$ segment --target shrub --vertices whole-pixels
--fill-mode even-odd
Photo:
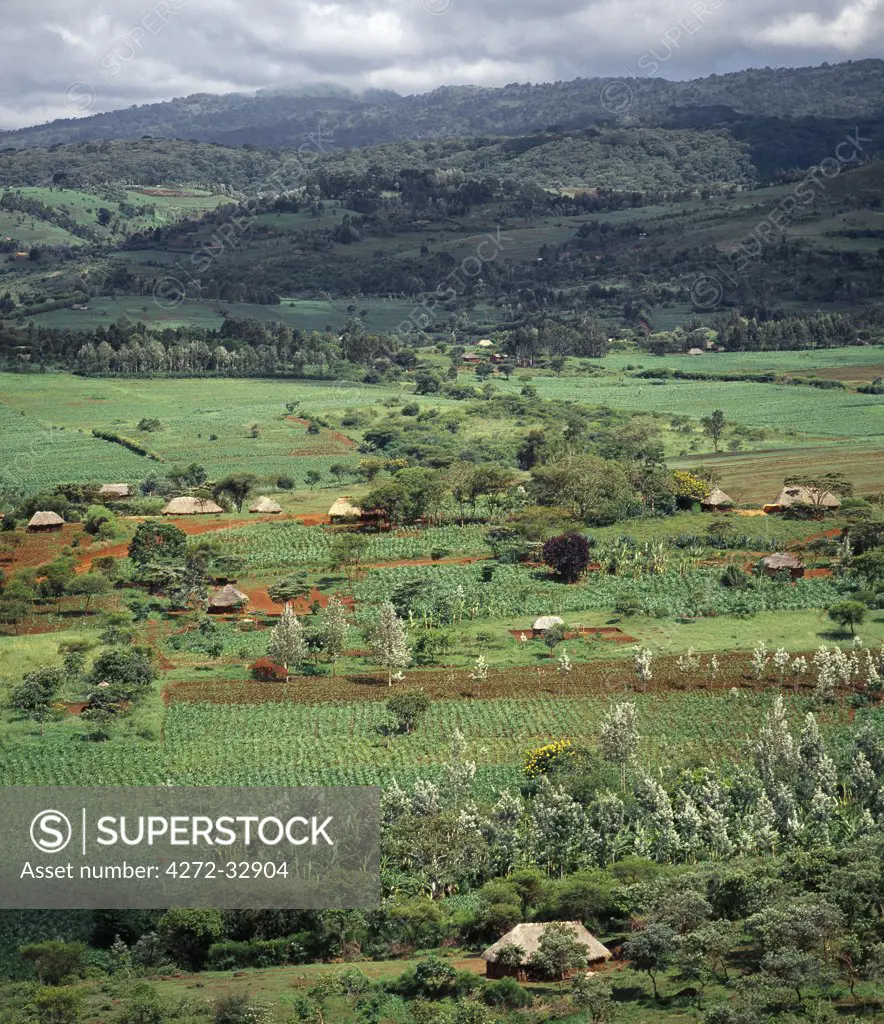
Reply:
[[[586,569],[590,560],[590,550],[589,545],[585,537],[576,533],[568,533],[550,539],[544,544],[542,555],[544,563],[550,567],[560,576],[568,582],[572,582],[578,579]]]
[[[531,1003],[532,999],[529,993],[513,978],[507,977],[498,980],[486,985],[481,997],[489,1006],[513,1009],[523,1008]]]
[[[80,975],[84,969],[86,948],[85,944],[78,942],[66,942],[62,940],[47,940],[42,942],[21,946],[19,952],[22,958],[32,963],[39,983],[49,986],[57,986],[66,978]]]

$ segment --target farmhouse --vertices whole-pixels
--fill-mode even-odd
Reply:
[[[119,499],[132,497],[134,493],[134,489],[131,484],[119,483],[107,483],[101,485],[98,491],[98,496],[107,500]]]
[[[486,963],[486,977],[498,979],[507,976],[526,981],[529,975],[528,960],[539,948],[541,939],[546,930],[552,922],[545,923],[520,923],[481,954]],[[554,923],[570,925],[576,940],[587,948],[589,966],[602,964],[611,958],[612,953],[579,922],[571,921]],[[523,953],[515,964],[507,957],[507,963],[499,963],[497,959],[499,951],[506,946],[515,946]]]
[[[469,352],[464,354],[462,358],[464,363],[471,364],[477,364],[483,361],[478,354]]]
[[[215,514],[222,513],[223,509],[213,501],[209,499],[185,496],[181,496],[171,499],[161,510],[162,515],[184,515]]]
[[[716,486],[704,500],[700,502],[702,511],[713,511],[734,507],[735,501],[720,488]]]
[[[265,496],[260,496],[257,501],[250,506],[249,513],[272,514],[278,514],[283,511],[282,506],[275,501]]]
[[[837,509],[840,505],[840,500],[830,492],[804,486],[787,486],[782,489],[772,503],[763,506],[764,512],[778,512],[794,505],[808,505],[823,509]]]
[[[59,530],[65,523],[64,519],[54,511],[36,511],[27,524],[28,531],[44,531]]]
[[[803,577],[804,573],[803,563],[794,555],[790,553],[775,553],[761,559],[761,565],[765,575],[773,577],[788,571],[793,579]]]
[[[333,503],[328,512],[329,519],[331,523],[348,523],[357,521],[361,519],[363,515],[363,510],[351,502],[349,496],[341,496]]]
[[[220,613],[236,611],[248,604],[249,600],[248,596],[231,585],[231,583],[211,593],[208,600],[208,612],[213,613]]]

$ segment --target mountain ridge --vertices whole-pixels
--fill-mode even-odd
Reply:
[[[871,59],[797,68],[759,68],[681,81],[653,78],[597,77],[547,83],[513,83],[500,87],[446,85],[427,92],[403,96],[388,90],[369,90],[359,93],[331,85],[317,84],[282,90],[259,90],[255,95],[198,93],[161,102],[0,132],[0,149],[21,149],[83,141],[151,137],[176,138],[234,146],[282,147],[297,146],[321,129],[334,129],[336,146],[351,148],[418,139],[485,135],[522,135],[554,125],[580,128],[600,124],[661,125],[696,107],[725,107],[744,117],[817,117],[833,119],[868,118],[884,109],[884,59]]]

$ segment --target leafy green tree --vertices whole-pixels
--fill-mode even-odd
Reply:
[[[672,960],[675,949],[675,932],[666,924],[650,924],[643,930],[633,935],[624,945],[624,957],[631,962],[633,969],[646,973],[652,982],[654,1000],[658,999],[657,974],[668,966]]]
[[[139,524],[129,546],[128,555],[132,562],[139,566],[154,562],[181,562],[185,559],[187,544],[187,535],[173,524],[146,520]]]
[[[31,1001],[33,1012],[38,1024],[77,1024],[81,1019],[83,1011],[84,995],[82,989],[74,987],[45,987],[37,991]]]
[[[215,909],[171,908],[158,920],[157,931],[169,955],[178,963],[190,969],[199,970],[204,966],[209,948],[213,943],[220,940],[224,933],[224,924],[221,912]]]
[[[610,1024],[615,1018],[615,1005],[613,1001],[610,980],[599,975],[591,973],[582,973],[575,976],[572,984],[571,997],[577,1009],[586,1014],[587,1020],[592,1024]]]
[[[546,926],[540,939],[538,948],[531,956],[528,961],[530,969],[543,977],[560,981],[568,972],[586,967],[588,959],[587,947],[578,941],[574,928],[566,922],[554,922]]]
[[[37,980],[41,985],[54,986],[61,985],[64,980],[81,975],[85,968],[87,947],[82,942],[69,942],[54,939],[26,945],[19,948],[20,956],[33,965]]]
[[[405,690],[390,698],[386,703],[386,708],[389,714],[395,719],[399,732],[411,733],[430,708],[430,699],[422,689]]]
[[[333,572],[343,571],[350,586],[366,554],[369,543],[368,538],[358,533],[343,532],[333,535],[329,549],[328,558],[328,569]]]
[[[113,526],[115,519],[113,511],[104,506],[95,504],[88,507],[83,519],[84,528],[88,534],[106,537],[113,533]]]
[[[74,577],[68,587],[68,594],[84,597],[84,610],[88,612],[91,601],[96,597],[104,596],[110,592],[112,586],[106,576],[97,572],[88,572]]]
[[[809,953],[790,947],[786,947],[766,953],[761,962],[762,973],[775,983],[796,993],[798,1005],[803,1005],[802,989],[808,985],[821,980],[824,974],[823,965],[819,958]]]
[[[268,586],[268,594],[272,601],[279,604],[284,604],[310,594],[310,585],[306,573],[302,572],[293,572],[274,582]]]
[[[844,629],[849,628],[851,634],[855,635],[856,626],[861,625],[865,620],[867,612],[866,606],[859,601],[851,600],[846,600],[833,604],[828,610],[829,618]]]
[[[239,511],[252,491],[257,480],[256,474],[246,472],[236,472],[228,475],[217,481],[212,489],[213,495],[217,498],[230,500]]]
[[[0,593],[0,622],[13,626],[17,634],[19,625],[28,615],[37,596],[34,587],[23,579],[14,576]]]
[[[103,650],[94,661],[88,679],[93,687],[105,683],[114,688],[123,700],[136,702],[144,695],[156,678],[156,672],[152,664],[149,651],[139,647],[113,647]]]
[[[26,674],[21,684],[12,690],[9,699],[9,706],[39,724],[41,737],[44,734],[44,723],[57,715],[56,707],[63,685],[63,675],[61,670],[55,667],[44,667]]]
[[[712,440],[715,452],[718,452],[721,441],[728,423],[722,410],[714,410],[711,414],[701,419],[701,425],[706,436]]]

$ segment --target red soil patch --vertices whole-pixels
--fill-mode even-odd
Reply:
[[[300,515],[293,517],[306,526],[326,525],[330,524],[330,520],[327,514],[308,514]]]
[[[832,576],[832,571],[828,568],[818,568],[814,569],[805,570],[804,578],[824,578]]]
[[[281,615],[284,606],[271,600],[265,588],[246,588],[242,590],[249,598],[250,603],[247,612],[260,612],[271,615]],[[318,602],[319,606],[323,608],[328,605],[330,596],[322,593],[314,587],[307,597],[300,597],[293,602],[294,612],[299,615],[308,614],[314,601]],[[337,594],[343,605],[351,610],[354,606],[354,601],[351,595]]]
[[[70,544],[75,538],[82,543],[87,536],[80,524],[66,524],[58,530],[43,533],[19,532],[14,536],[22,538],[22,543],[17,547],[0,549],[0,565],[10,572],[24,568],[35,568],[50,562],[63,553],[76,554],[76,549],[71,549]]]
[[[773,673],[759,681],[746,676],[748,660],[747,652],[718,652],[721,674],[713,681],[706,666],[686,672],[677,668],[675,656],[662,657],[655,661],[655,679],[645,687],[636,682],[630,659],[606,659],[585,663],[576,663],[566,680],[557,674],[553,663],[493,669],[478,691],[467,671],[444,668],[412,670],[406,674],[406,681],[398,686],[419,686],[433,699],[456,699],[473,698],[485,700],[536,697],[545,694],[561,697],[610,695],[614,689],[664,695],[677,691],[702,691],[724,693],[735,687],[742,691],[761,692],[778,685]],[[345,701],[387,700],[391,692],[382,674],[370,670],[334,678],[329,675],[294,677],[288,682],[230,681],[201,679],[169,684],[163,696],[166,703],[199,702],[234,704],[253,704],[278,702],[310,704]],[[809,693],[810,683],[798,687],[797,692]],[[796,692],[791,685],[782,690]]]
[[[636,639],[627,635],[617,627],[578,627],[565,633],[563,639],[570,640],[582,637],[596,638],[613,642],[636,643]],[[518,639],[524,634],[530,639],[542,637],[542,633],[538,633],[536,637],[532,628],[509,630],[510,635]]]
[[[340,446],[349,449],[356,447],[356,442],[351,438],[337,431],[321,428],[322,433]],[[290,416],[285,418],[297,424],[305,426],[309,426],[311,421],[302,417]],[[313,447],[302,452],[303,455],[317,454],[317,448]]]

